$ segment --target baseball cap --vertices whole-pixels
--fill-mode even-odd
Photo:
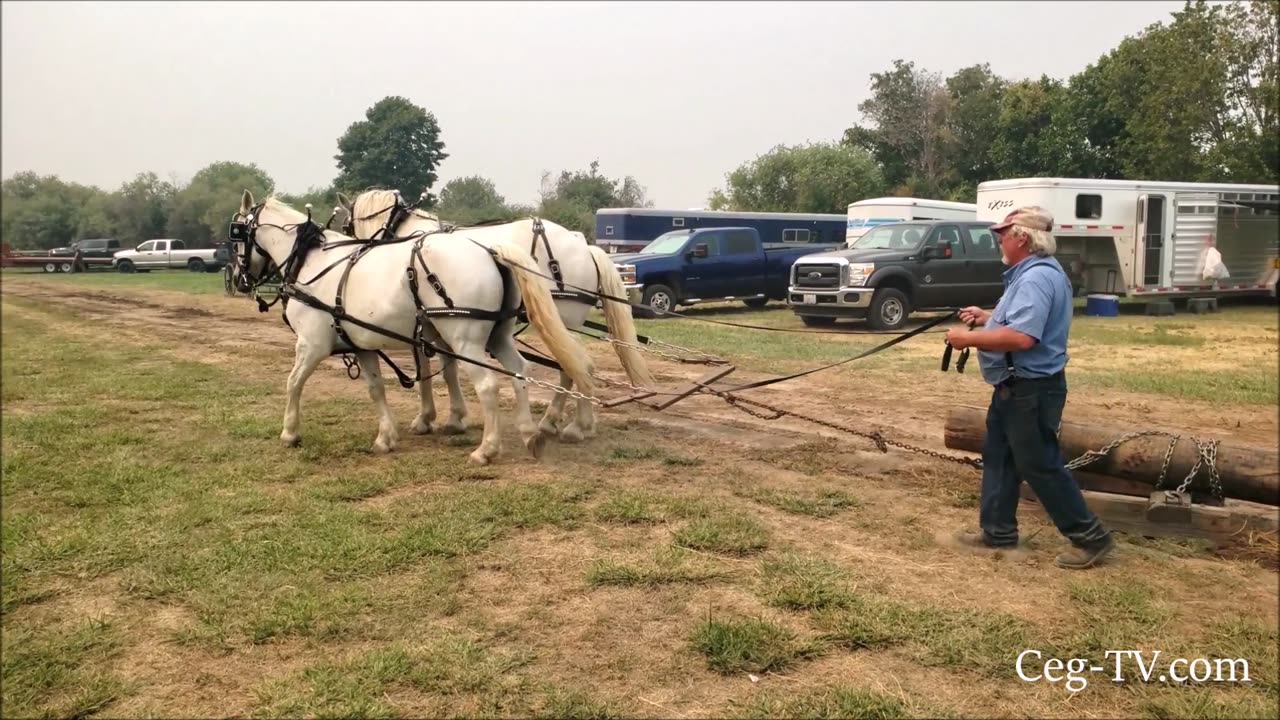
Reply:
[[[993,232],[999,232],[1014,225],[1020,226],[1035,230],[1046,231],[1053,231],[1053,218],[1050,212],[1043,207],[1035,206],[1026,206],[1013,210],[1000,222],[989,228]]]

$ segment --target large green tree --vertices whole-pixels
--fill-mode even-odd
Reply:
[[[945,89],[950,100],[949,111],[945,121],[949,131],[950,146],[946,150],[946,160],[951,166],[952,183],[944,192],[946,199],[972,203],[979,183],[996,176],[996,164],[992,154],[992,148],[998,133],[1003,95],[1008,85],[1007,81],[995,75],[986,63],[960,69],[944,81]]]
[[[436,211],[443,219],[460,224],[469,224],[492,220],[509,220],[517,217],[517,212],[507,205],[505,198],[500,194],[491,180],[477,175],[452,179],[441,190]]]
[[[112,231],[111,218],[107,212],[107,195],[98,188],[65,182],[55,176],[43,176],[25,170],[0,183],[0,237],[16,249],[48,249],[65,246],[74,240],[93,235],[109,235]]]
[[[888,185],[900,194],[912,193],[937,198],[954,178],[949,156],[954,139],[948,120],[953,102],[939,75],[916,67],[914,63],[898,59],[891,70],[871,74],[871,96],[858,105],[869,126],[855,126],[845,133],[844,142],[868,150],[881,165]]]
[[[214,242],[224,240],[228,224],[233,214],[238,208],[243,191],[249,189],[256,198],[262,198],[274,192],[274,182],[269,175],[255,164],[246,164],[235,162],[215,162],[198,171],[187,186],[177,193],[169,219],[167,229],[169,235],[185,240],[189,246],[207,247]]]
[[[584,233],[589,239],[594,237],[595,214],[599,209],[609,207],[652,207],[652,202],[647,199],[645,189],[632,175],[619,179],[611,179],[600,173],[598,161],[593,161],[587,171],[563,171],[553,179],[551,173],[544,173],[542,180],[541,197],[537,214],[566,227]]]
[[[367,109],[365,120],[354,122],[338,140],[339,153],[335,156],[340,172],[334,182],[337,189],[349,192],[358,192],[375,185],[400,190],[406,198],[416,199],[420,193],[429,191],[438,178],[437,170],[443,160],[449,157],[444,151],[445,145],[440,139],[440,129],[434,115],[403,97],[389,95]]]
[[[885,188],[884,179],[872,156],[867,151],[848,145],[829,142],[795,146],[779,146],[730,172],[726,177],[727,190],[714,190],[708,202],[712,208],[742,211],[821,213],[844,213],[849,203],[862,198],[883,194]]]

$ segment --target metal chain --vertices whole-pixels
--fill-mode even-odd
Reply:
[[[842,426],[838,424],[729,394],[709,389],[711,393],[720,397],[733,407],[763,420],[776,420],[784,416],[789,416],[816,424],[837,431],[865,438],[873,442],[881,452],[887,452],[890,446],[978,469],[982,468],[982,460],[950,455],[936,451],[888,439],[879,432],[865,432]],[[751,410],[748,405],[771,411],[773,416]]]
[[[600,400],[572,390],[559,386],[553,383],[539,380],[531,377],[516,373],[515,377],[528,383],[549,389],[559,393],[563,393],[580,400],[585,400],[595,405],[602,405]]]
[[[606,335],[602,339],[612,344],[619,345],[650,353],[682,363],[691,363],[702,362],[708,364],[718,364],[723,365],[730,364],[726,360],[695,350],[650,339],[650,344],[661,345],[686,352],[702,358],[701,360],[694,360],[644,345],[623,341],[611,335]]]
[[[1154,486],[1155,491],[1162,489],[1168,474],[1177,445],[1182,436],[1178,434],[1156,430],[1134,431],[1121,436],[1098,451],[1087,451],[1079,457],[1065,465],[1072,470],[1086,466],[1108,455],[1116,448],[1127,441],[1148,436],[1165,436],[1171,439],[1165,455],[1160,473]],[[1211,492],[1216,499],[1224,498],[1216,461],[1218,440],[1202,440],[1192,437],[1197,446],[1197,460],[1184,480],[1172,493],[1184,493],[1198,474],[1202,465],[1207,469]]]

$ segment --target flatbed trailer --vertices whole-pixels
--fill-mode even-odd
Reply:
[[[36,251],[13,251],[5,242],[0,248],[0,267],[38,268],[47,273],[69,273],[85,271],[93,269],[110,269],[114,258],[105,258],[83,257],[78,254],[65,256],[53,256]]]

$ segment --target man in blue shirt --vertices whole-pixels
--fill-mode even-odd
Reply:
[[[962,531],[957,539],[968,546],[1011,549],[1018,544],[1017,509],[1021,481],[1026,481],[1061,533],[1072,543],[1073,548],[1057,557],[1057,565],[1068,568],[1091,568],[1114,548],[1115,541],[1088,506],[1061,455],[1057,435],[1067,393],[1064,369],[1068,359],[1066,349],[1073,308],[1071,281],[1053,255],[1057,246],[1052,234],[1053,218],[1043,207],[1017,208],[991,229],[998,237],[1006,269],[1003,295],[991,313],[973,306],[959,312],[960,319],[982,330],[958,328],[948,331],[947,342],[957,349],[976,348],[983,378],[993,389],[985,436],[979,522],[981,532]]]

